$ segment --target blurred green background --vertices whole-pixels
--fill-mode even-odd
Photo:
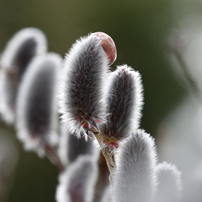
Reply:
[[[166,49],[164,44],[169,33],[176,24],[177,20],[184,17],[186,15],[190,15],[194,12],[201,12],[201,7],[194,8],[197,1],[149,0],[120,0],[113,1],[107,0],[98,1],[88,0],[76,0],[72,1],[68,0],[0,0],[0,52],[2,52],[7,42],[13,35],[17,31],[26,27],[36,27],[42,30],[47,36],[50,51],[56,52],[64,56],[76,39],[91,32],[101,31],[107,33],[114,39],[117,49],[117,59],[113,66],[114,69],[117,65],[127,64],[140,72],[142,76],[144,89],[144,107],[141,127],[154,136],[159,123],[184,95],[185,91],[178,83],[165,56]],[[51,165],[47,159],[41,159],[34,153],[23,151],[22,146],[15,137],[15,130],[13,126],[9,126],[0,121],[0,128],[10,133],[17,145],[19,153],[19,161],[15,172],[13,185],[9,193],[7,200],[9,202],[50,202],[55,201],[55,192],[58,180],[58,171]]]

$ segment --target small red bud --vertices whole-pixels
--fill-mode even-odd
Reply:
[[[114,42],[112,38],[108,35],[106,33],[100,32],[94,32],[96,33],[92,33],[91,36],[96,36],[100,37],[101,40],[100,43],[102,45],[103,49],[105,52],[105,56],[107,57],[109,61],[109,65],[113,64],[116,59],[117,55],[116,47]]]

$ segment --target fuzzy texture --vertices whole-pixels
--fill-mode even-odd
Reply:
[[[23,63],[25,62],[23,58],[27,58],[28,59],[31,55],[33,58],[33,53],[38,54],[42,54],[46,52],[47,47],[47,43],[46,38],[42,31],[36,28],[25,28],[16,33],[7,44],[5,49],[1,56],[1,68],[6,69],[10,69],[14,67],[12,66],[17,64],[15,63]],[[22,59],[24,61],[19,61]]]
[[[59,202],[88,202],[92,201],[93,193],[97,176],[97,166],[95,161],[89,156],[85,155],[86,156],[80,156],[74,163],[70,165],[66,171],[62,174],[60,176],[59,181],[59,185],[57,188],[56,197],[56,201]]]
[[[141,115],[141,111],[143,103],[142,85],[141,78],[140,74],[136,71],[133,70],[125,65],[117,67],[117,71],[110,73],[110,82],[107,93],[106,97],[107,103],[107,114],[109,114],[107,119],[107,123],[103,126],[102,131],[107,137],[111,137],[119,140],[127,137],[130,131],[135,131],[139,126],[139,122]]]
[[[23,142],[26,149],[40,149],[40,147],[43,141],[44,140],[50,143],[55,142],[57,136],[55,131],[56,129],[57,112],[56,107],[56,86],[58,79],[58,72],[62,64],[62,60],[60,56],[54,53],[50,53],[43,56],[36,56],[29,66],[27,71],[20,86],[17,103],[17,127],[18,135],[19,139]]]
[[[105,104],[103,98],[104,82],[106,78],[106,74],[108,69],[108,60],[105,56],[105,53],[100,43],[100,38],[93,36],[86,36],[88,37],[82,38],[75,43],[67,55],[64,64],[60,86],[59,101],[60,111],[62,114],[62,119],[68,123],[72,132],[80,135],[80,129],[82,129],[81,125],[82,121],[90,123],[89,119],[98,125],[100,124],[101,120],[105,120]]]
[[[78,138],[78,136],[74,134],[71,134],[69,130],[68,125],[67,123],[62,123],[61,126],[61,134],[59,146],[59,155],[64,165],[65,164],[66,165],[71,163],[75,161],[80,155],[91,155],[95,157],[97,160],[99,150],[100,149],[93,144],[93,140],[85,141],[84,137]]]
[[[155,202],[176,202],[180,201],[180,194],[181,196],[182,187],[181,174],[176,167],[176,166],[164,162],[158,165],[157,166],[157,172],[158,184],[158,188],[156,196]]]
[[[112,179],[113,183],[112,190],[112,201],[117,202],[152,202],[156,191],[157,183],[155,168],[156,166],[156,150],[153,138],[142,130],[138,130],[137,132],[133,134],[124,141],[121,145],[116,156],[117,169],[115,171],[114,175]]]
[[[15,34],[12,38],[7,44],[1,56],[0,65],[2,69],[2,75],[0,83],[0,98],[1,96],[0,105],[0,111],[5,121],[9,123],[13,123],[15,118],[16,98],[17,91],[18,89],[18,85],[20,82],[28,65],[35,55],[45,54],[47,48],[47,44],[45,36],[41,31],[35,28],[27,28],[21,30]]]

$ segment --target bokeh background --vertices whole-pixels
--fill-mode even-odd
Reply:
[[[144,107],[141,127],[154,136],[158,142],[160,134],[157,135],[157,130],[160,123],[177,105],[183,98],[187,94],[186,89],[178,80],[166,55],[168,51],[166,43],[169,33],[178,25],[178,21],[188,16],[202,13],[202,2],[194,0],[169,1],[163,0],[118,0],[114,1],[108,0],[97,1],[89,0],[29,0],[0,0],[0,52],[2,52],[9,39],[19,30],[26,27],[36,27],[42,30],[47,37],[48,41],[49,51],[59,53],[63,58],[76,39],[91,32],[101,31],[107,33],[114,39],[117,49],[117,61],[112,65],[114,69],[118,65],[127,64],[140,72],[142,76],[144,89]],[[46,158],[41,159],[34,153],[24,151],[21,144],[15,136],[16,131],[14,126],[7,125],[2,121],[0,121],[0,137],[9,138],[8,142],[17,148],[12,150],[18,157],[18,163],[13,172],[11,183],[11,187],[6,191],[7,195],[5,201],[12,202],[50,202],[55,201],[55,192],[58,181],[58,173],[56,169]]]

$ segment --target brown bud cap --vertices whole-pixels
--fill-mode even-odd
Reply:
[[[102,45],[104,52],[105,50],[105,55],[108,59],[109,61],[109,65],[113,64],[116,59],[117,55],[116,47],[114,42],[112,38],[108,35],[106,33],[100,32],[94,32],[96,33],[92,33],[91,36],[97,36],[101,39],[100,44]]]

